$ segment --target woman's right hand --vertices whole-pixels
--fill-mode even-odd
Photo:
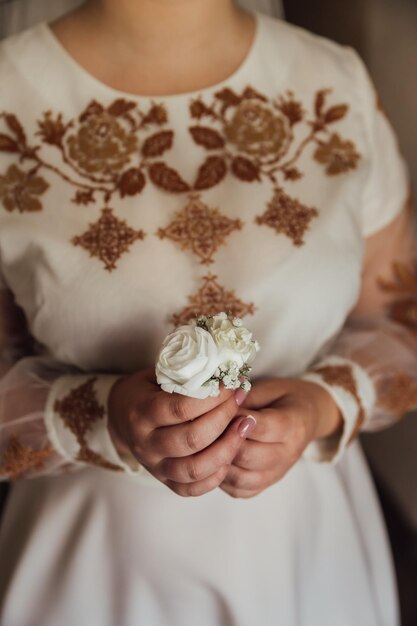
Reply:
[[[122,456],[127,448],[150,473],[180,496],[198,496],[212,490],[222,483],[243,441],[253,429],[256,423],[253,418],[234,419],[239,411],[239,405],[245,401],[245,395],[242,390],[234,391],[222,388],[219,396],[201,400],[162,391],[156,381],[154,370],[145,370],[119,379],[112,388],[108,399],[109,431],[118,451]]]

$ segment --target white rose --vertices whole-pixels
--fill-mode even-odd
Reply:
[[[219,315],[213,317],[208,324],[209,329],[218,347],[222,353],[222,362],[228,360],[235,361],[239,368],[253,360],[259,347],[257,343],[253,341],[251,332],[243,326],[235,326],[232,321]]]
[[[156,368],[157,381],[163,390],[172,393],[178,393],[197,398],[206,398],[211,395],[218,395],[218,388],[210,384],[203,386],[213,375],[221,362],[218,348],[210,333],[201,327],[190,325],[178,327],[173,333],[167,336],[157,359]]]

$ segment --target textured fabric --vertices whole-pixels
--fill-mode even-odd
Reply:
[[[299,462],[285,479],[249,502],[235,502],[219,490],[197,500],[181,500],[148,475],[83,467],[93,453],[103,456],[109,445],[89,427],[104,423],[106,378],[152,365],[161,339],[174,325],[197,315],[227,310],[243,317],[262,345],[252,376],[301,376],[341,330],[360,293],[365,237],[396,219],[407,199],[407,178],[388,123],[377,109],[374,91],[355,53],[277,21],[258,16],[257,38],[246,60],[228,80],[197,93],[155,99],[123,94],[95,80],[67,55],[44,24],[2,44],[0,74],[10,88],[1,95],[0,251],[3,282],[25,314],[37,358],[50,359],[78,378],[53,377],[48,393],[48,427],[54,452],[77,462],[79,471],[14,484],[0,537],[0,551],[5,555],[0,588],[5,597],[4,624],[72,624],[88,620],[102,624],[173,626],[228,624],[333,625],[396,626],[398,617],[391,562],[379,509],[358,444],[353,442],[336,466]],[[382,168],[375,152],[382,141],[389,166]],[[58,449],[72,431],[74,448]],[[379,184],[384,192],[377,202]]]

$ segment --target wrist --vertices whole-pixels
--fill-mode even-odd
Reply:
[[[313,439],[321,439],[337,435],[341,433],[343,429],[343,417],[340,408],[330,393],[321,386],[315,383],[306,381],[306,384],[311,385],[311,391],[313,395],[314,403],[316,410],[316,422],[314,432]]]
[[[122,383],[126,380],[127,376],[123,376],[115,381],[110,390],[108,397],[108,422],[107,427],[109,435],[118,454],[122,457],[124,457],[130,453],[129,448],[121,436],[119,428],[120,424],[120,390]]]

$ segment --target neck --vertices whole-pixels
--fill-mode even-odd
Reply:
[[[111,40],[123,42],[125,47],[135,51],[144,59],[160,58],[164,51],[167,56],[174,54],[179,57],[183,51],[190,54],[209,47],[234,33],[241,32],[242,21],[247,20],[247,15],[235,6],[233,0],[87,0],[83,10],[85,18]]]

